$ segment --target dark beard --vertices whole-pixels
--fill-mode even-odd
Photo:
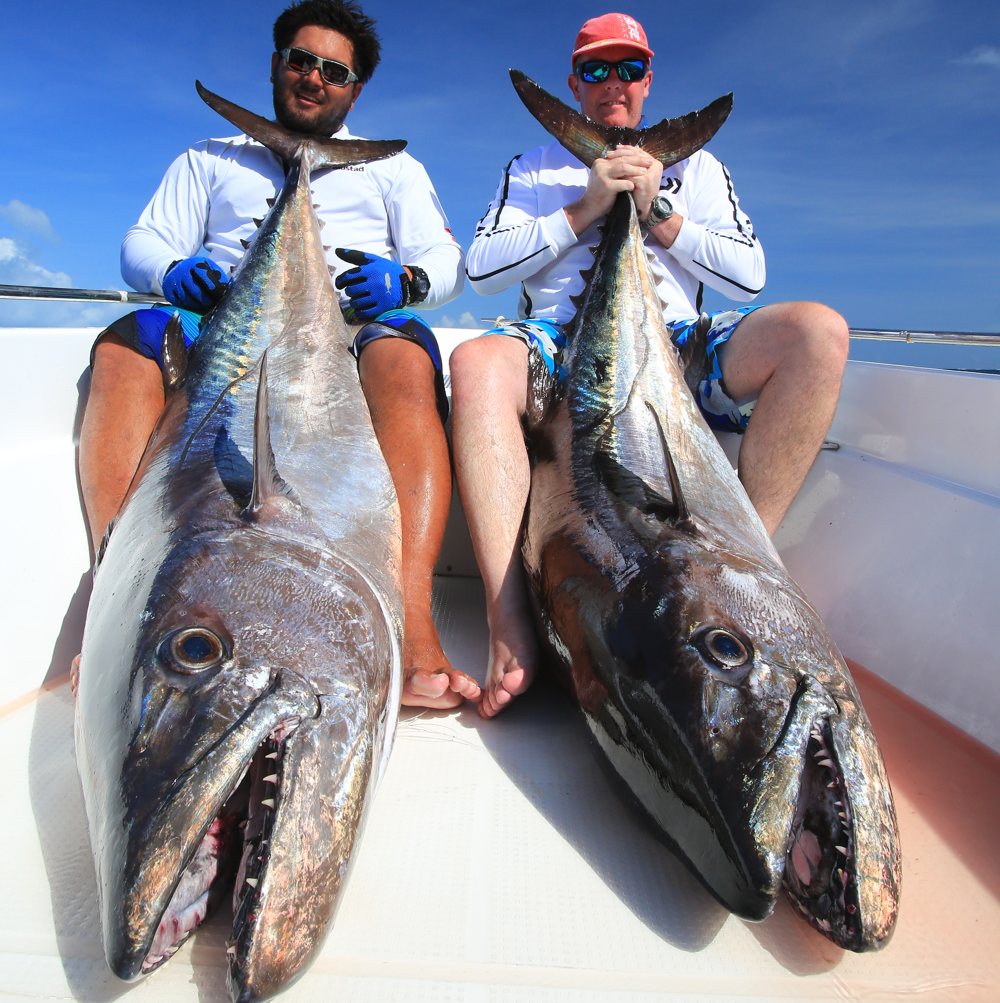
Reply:
[[[287,129],[302,134],[326,137],[331,136],[341,128],[346,117],[346,111],[338,112],[326,108],[320,118],[299,116],[290,106],[288,99],[292,91],[280,92],[278,83],[274,82],[272,88],[272,98],[276,120]]]

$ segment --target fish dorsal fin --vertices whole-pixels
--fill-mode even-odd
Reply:
[[[278,123],[266,119],[215,94],[196,81],[196,88],[202,99],[213,109],[242,131],[268,148],[288,165],[299,161],[301,148],[307,144],[313,151],[312,169],[362,163],[385,158],[397,154],[405,148],[406,142],[402,140],[369,141],[357,139],[342,140],[317,137],[293,132]]]
[[[174,312],[165,326],[161,347],[162,371],[164,390],[168,392],[175,388],[186,373],[188,360],[188,354],[179,312]]]
[[[243,515],[252,518],[257,517],[268,501],[278,497],[294,499],[294,494],[289,486],[278,473],[271,440],[267,370],[267,350],[261,358],[254,420],[253,473],[251,496]]]
[[[520,71],[511,68],[509,72],[516,91],[525,105],[548,132],[584,164],[589,167],[610,149],[624,144],[642,147],[668,167],[691,156],[705,145],[726,120],[732,108],[733,98],[731,93],[717,99],[703,109],[676,118],[666,119],[647,129],[632,129],[604,126],[589,119],[551,95]]]

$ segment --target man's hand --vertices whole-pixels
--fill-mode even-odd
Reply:
[[[177,262],[168,270],[163,280],[163,293],[170,303],[181,308],[204,313],[216,304],[224,292],[229,279],[220,266],[211,259],[204,256],[193,256]]]
[[[386,311],[399,308],[406,304],[409,279],[405,268],[392,260],[368,254],[359,250],[338,248],[334,251],[341,259],[357,266],[338,275],[335,281],[336,288],[346,291],[355,316],[358,320],[369,321]]]
[[[643,218],[659,188],[663,168],[660,162],[638,147],[620,146],[595,161],[591,168],[586,191],[578,200],[564,208],[571,227],[578,236],[591,224],[609,212],[618,193],[625,191],[630,192],[636,204],[637,213]]]

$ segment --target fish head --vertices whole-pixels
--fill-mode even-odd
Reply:
[[[261,998],[294,980],[319,946],[330,920],[366,799],[367,778],[380,761],[380,730],[390,713],[391,676],[398,661],[398,639],[365,578],[327,553],[247,529],[202,533],[174,542],[163,560],[152,560],[145,539],[130,551],[127,538],[112,539],[97,578],[85,635],[77,719],[77,745],[97,865],[105,948],[111,968],[122,978],[134,978],[166,961],[236,875],[234,936],[229,951],[235,998]]]
[[[891,795],[878,748],[848,670],[815,611],[779,565],[701,544],[696,535],[681,533],[657,548],[644,568],[614,589],[618,600],[590,619],[590,664],[606,698],[592,703],[591,715],[601,722],[597,738],[648,814],[678,846],[712,890],[733,912],[756,921],[770,914],[783,885],[801,913],[833,941],[857,951],[882,946],[893,928],[898,890],[899,854]]]

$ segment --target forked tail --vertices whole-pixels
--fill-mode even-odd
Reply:
[[[196,81],[196,87],[200,97],[213,109],[242,131],[267,147],[289,166],[300,159],[302,146],[309,146],[312,154],[311,164],[312,170],[367,162],[386,158],[402,151],[407,143],[403,140],[370,141],[357,139],[340,140],[296,133],[275,122],[266,119],[215,94]]]
[[[620,145],[639,146],[668,167],[694,154],[711,139],[728,117],[733,105],[733,93],[720,97],[701,110],[671,119],[665,119],[646,129],[633,129],[604,126],[591,120],[554,97],[520,71],[511,68],[509,72],[516,91],[525,105],[548,132],[587,167],[609,150]]]

